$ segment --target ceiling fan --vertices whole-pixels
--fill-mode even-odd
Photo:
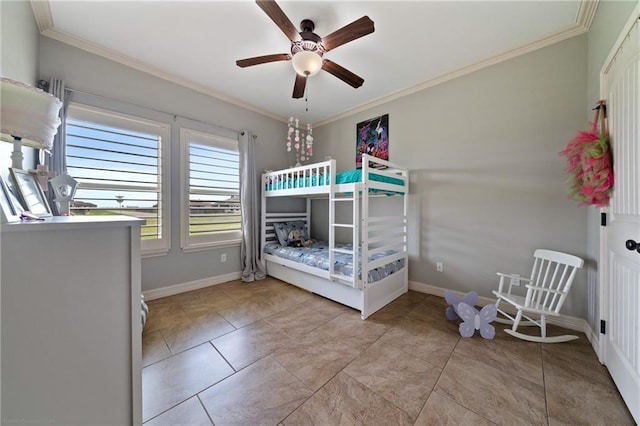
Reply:
[[[300,98],[304,96],[307,78],[323,69],[356,89],[363,84],[364,79],[334,62],[322,58],[323,54],[349,42],[374,32],[374,23],[368,16],[364,16],[324,37],[319,36],[313,32],[315,25],[310,19],[304,19],[300,25],[300,33],[274,0],[255,0],[258,5],[291,41],[291,53],[281,53],[249,58],[236,61],[237,65],[242,68],[250,66],[272,62],[292,60],[296,75],[292,98]]]

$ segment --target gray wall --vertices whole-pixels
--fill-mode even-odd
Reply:
[[[463,291],[474,290],[488,298],[497,284],[496,271],[530,274],[533,250],[542,247],[564,251],[585,257],[587,253],[586,228],[588,210],[576,206],[566,195],[564,163],[558,153],[577,130],[584,126],[584,106],[586,102],[587,36],[582,35],[479,71],[314,129],[318,158],[332,154],[341,169],[353,168],[355,160],[355,126],[362,120],[388,113],[390,130],[390,160],[410,168],[410,280],[440,287]],[[566,306],[565,314],[587,318],[586,273],[580,273]],[[436,262],[444,262],[444,273],[436,272]]]
[[[591,109],[600,97],[600,73],[603,65],[622,29],[628,20],[634,8],[639,3],[636,1],[601,1],[598,6],[597,12],[588,34],[587,90],[586,121],[593,119],[593,113]],[[594,207],[588,207],[588,257],[594,261],[588,267],[589,305],[589,315],[587,319],[593,329],[597,329],[599,321],[599,285],[597,263],[599,258],[600,230],[599,209]]]
[[[32,85],[36,85],[38,78],[38,31],[29,1],[0,1],[1,28],[0,47],[0,75]],[[11,165],[11,159],[12,145],[7,143],[0,143],[0,175],[5,179],[8,174],[8,169]],[[35,152],[32,148],[24,147],[23,152],[24,157],[23,168],[29,168],[34,167]]]
[[[147,108],[158,110],[232,130],[250,129],[258,136],[257,149],[257,170],[287,167],[282,141],[285,137],[287,124],[218,100],[178,85],[45,37],[40,37],[40,78],[56,77],[65,80],[67,87],[119,100]],[[168,255],[142,259],[142,287],[145,291],[240,271],[239,246],[235,246],[184,254],[180,247],[179,156],[179,138],[177,129],[174,125],[171,142],[172,198],[171,208],[172,226],[171,250]],[[220,256],[223,252],[228,254],[227,263],[220,263]]]

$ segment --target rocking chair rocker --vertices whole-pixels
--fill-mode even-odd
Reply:
[[[534,254],[534,263],[531,278],[523,278],[517,275],[498,273],[500,277],[498,290],[492,293],[497,297],[496,306],[498,312],[507,318],[496,317],[496,322],[507,324],[512,324],[512,328],[503,330],[508,334],[527,341],[547,343],[556,343],[570,341],[578,338],[578,336],[568,335],[546,337],[546,315],[558,316],[561,308],[571,287],[577,270],[583,266],[583,260],[575,256],[550,250],[537,249]],[[525,280],[527,291],[525,297],[511,294],[513,283]],[[540,337],[524,334],[517,331],[518,325],[525,326],[538,326],[540,330]],[[501,301],[507,302],[517,310],[515,317],[500,309],[499,305]],[[508,289],[504,292],[505,280],[509,280]],[[539,317],[538,322],[528,315],[534,315]],[[524,316],[526,321],[520,322]]]

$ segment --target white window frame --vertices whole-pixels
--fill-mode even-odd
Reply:
[[[232,139],[200,131],[185,127],[180,127],[180,145],[181,167],[180,179],[181,195],[181,247],[184,252],[189,252],[223,247],[236,246],[240,245],[242,238],[242,231],[231,231],[220,234],[216,236],[212,235],[189,236],[189,229],[190,203],[190,153],[189,146],[190,142],[194,142],[215,147],[220,147],[237,151],[239,150],[239,143],[238,139]]]
[[[143,257],[150,257],[164,255],[169,252],[171,245],[171,183],[170,142],[171,128],[170,124],[104,109],[73,102],[70,102],[67,112],[67,116],[94,123],[145,133],[159,134],[161,139],[159,149],[160,191],[160,199],[162,212],[161,219],[161,237],[153,240],[141,240],[141,253]],[[122,126],[124,121],[127,126]]]

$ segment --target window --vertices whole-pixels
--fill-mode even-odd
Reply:
[[[72,215],[127,215],[146,220],[141,229],[141,245],[143,254],[158,254],[167,252],[170,244],[169,181],[167,174],[169,170],[168,157],[169,126],[166,124],[72,103],[68,108],[66,124],[67,160],[67,172],[78,181],[79,185],[71,209]]]
[[[238,141],[188,129],[182,128],[180,132],[183,170],[181,174],[182,180],[182,247],[185,251],[223,245],[238,244],[242,236],[239,190],[239,162]]]

